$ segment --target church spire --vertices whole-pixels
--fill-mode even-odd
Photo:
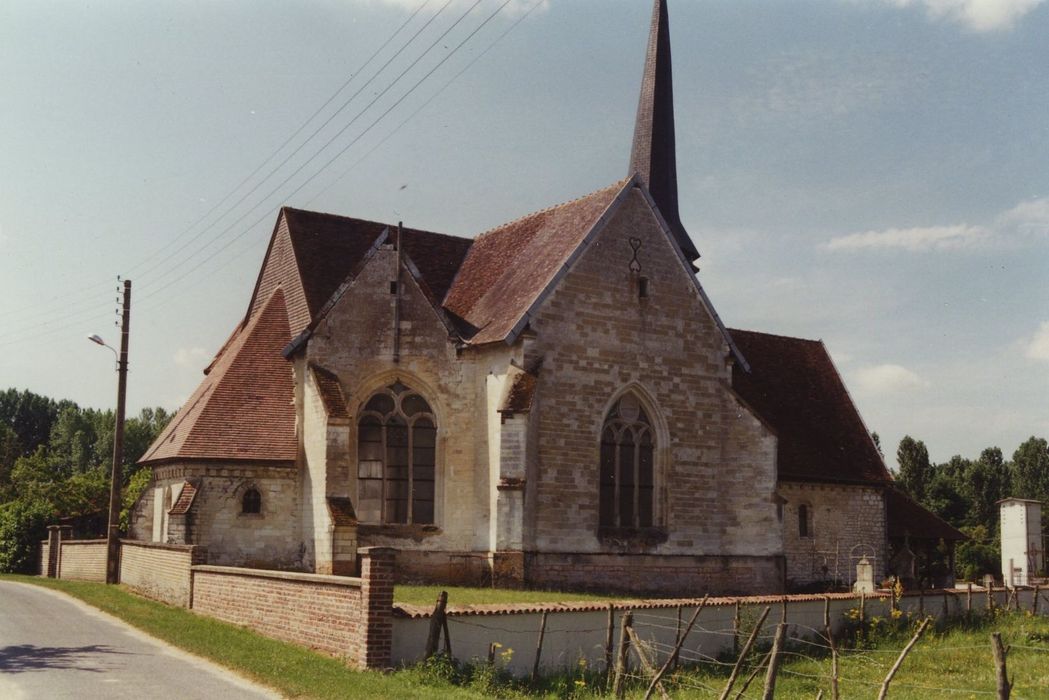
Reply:
[[[699,254],[680,221],[678,202],[671,55],[668,12],[665,0],[655,0],[645,67],[636,120],[629,174],[638,173],[642,182],[646,185],[686,256],[692,261],[699,259]]]

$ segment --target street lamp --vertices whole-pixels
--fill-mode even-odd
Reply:
[[[87,337],[90,341],[109,349],[117,356],[118,390],[115,424],[114,446],[111,477],[110,503],[107,536],[107,551],[106,582],[111,585],[119,582],[119,516],[120,512],[126,389],[128,362],[131,280],[125,280],[123,286],[123,299],[121,333],[121,344],[119,352],[104,342],[103,338],[96,333]]]

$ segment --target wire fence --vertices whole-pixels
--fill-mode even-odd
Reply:
[[[810,624],[811,620],[790,619],[785,603],[781,620],[767,619],[769,607],[755,623],[753,610],[742,613],[737,605],[731,624],[725,623],[726,607],[708,608],[705,625],[703,605],[684,605],[671,608],[618,611],[618,625],[610,608],[607,624],[548,626],[544,613],[532,674],[539,671],[543,644],[562,650],[553,660],[565,662],[564,651],[573,640],[586,647],[586,639],[603,638],[606,643],[588,645],[603,653],[604,665],[582,665],[590,669],[603,668],[608,688],[641,687],[667,695],[728,698],[768,697],[768,686],[778,675],[782,682],[798,684],[828,697],[858,697],[873,696],[876,688],[914,691],[924,697],[1048,697],[1047,688],[1018,684],[1003,696],[1000,683],[995,688],[996,675],[1003,678],[1008,661],[1017,666],[1049,664],[1049,632],[1039,619],[1049,612],[1049,596],[1037,589],[1021,611],[1019,595],[1009,594],[1004,605],[988,597],[986,609],[934,609],[901,611],[899,597],[889,602],[890,615],[865,617],[854,608],[832,612],[829,600],[825,602],[823,626]],[[511,614],[478,619],[469,615],[451,615],[454,626],[470,627],[490,640],[489,663],[493,663],[494,648],[505,646],[507,638],[525,639],[531,630],[510,623]],[[1011,644],[1001,647],[1001,660],[993,653],[996,633],[989,643],[950,643],[952,628],[988,634],[999,625],[1008,628]],[[943,660],[943,669],[963,665],[969,673],[894,678],[898,668],[906,668],[907,657],[922,670]],[[1042,625],[1039,632],[1020,635],[1025,624]],[[686,625],[682,612],[686,611],[696,616]],[[907,645],[890,644],[914,634]],[[934,631],[919,642],[927,626]]]

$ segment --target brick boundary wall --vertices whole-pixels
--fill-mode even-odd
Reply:
[[[191,607],[196,612],[250,628],[263,635],[310,647],[345,659],[361,668],[385,668],[390,666],[393,643],[393,549],[372,547],[359,550],[362,567],[362,578],[213,566],[194,566]]]
[[[192,596],[192,567],[207,562],[207,547],[192,545],[177,545],[127,540],[121,540],[120,582],[148,597],[183,607],[189,607]]]
[[[39,569],[39,575],[45,577],[49,577],[48,567],[50,548],[49,540],[43,540],[40,546]]]
[[[61,544],[60,565],[57,572],[57,578],[101,582],[106,582],[107,542],[104,538],[100,540],[63,540]]]

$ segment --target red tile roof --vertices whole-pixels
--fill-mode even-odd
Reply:
[[[299,273],[311,315],[314,319],[385,229],[389,228],[393,239],[398,226],[328,214],[312,212],[286,207],[281,211],[286,218]],[[416,264],[426,284],[438,300],[444,297],[473,241],[465,238],[406,228],[404,233],[404,251]],[[293,328],[296,333],[303,328]]]
[[[310,364],[310,368],[318,388],[327,415],[331,418],[348,418],[349,414],[337,375],[319,366]]]
[[[198,388],[140,460],[145,463],[188,458],[254,460],[293,462],[297,454],[292,367],[281,355],[281,349],[291,340],[283,291],[278,288],[255,316],[228,344]]]
[[[870,484],[889,484],[892,479],[822,342],[741,330],[729,329],[730,334],[752,368],[749,373],[738,368],[733,373],[732,386],[741,396],[777,433],[779,478],[785,480]]]
[[[952,541],[968,540],[967,536],[933,513],[911,499],[896,488],[888,488],[885,492],[887,531],[889,537],[902,539],[907,536],[913,539],[924,539]]]
[[[188,513],[192,506],[198,489],[191,483],[187,481],[184,483],[178,499],[168,512],[171,515],[182,515]]]
[[[527,216],[480,235],[473,244],[444,301],[445,308],[479,330],[470,340],[473,345],[505,340],[628,184],[628,179],[578,199]]]

